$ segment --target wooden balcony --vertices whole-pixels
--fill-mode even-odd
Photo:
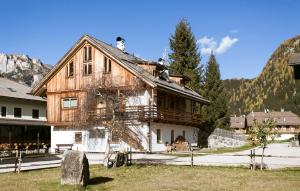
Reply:
[[[199,114],[195,114],[187,112],[182,112],[166,110],[161,109],[154,106],[128,106],[121,109],[116,110],[114,113],[106,108],[97,108],[92,112],[89,113],[90,116],[95,118],[98,120],[112,120],[114,116],[115,120],[122,120],[126,121],[130,120],[149,121],[176,124],[183,125],[187,125],[199,127],[202,122],[201,116]]]

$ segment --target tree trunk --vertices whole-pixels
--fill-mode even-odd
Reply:
[[[265,147],[263,147],[262,150],[261,162],[260,169],[262,172],[263,168],[263,159],[264,155]]]

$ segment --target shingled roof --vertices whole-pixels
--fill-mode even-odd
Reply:
[[[45,102],[46,100],[38,96],[34,96],[29,94],[31,92],[31,88],[27,86],[23,85],[11,80],[4,78],[0,78],[0,97],[5,97],[22,99],[38,101],[42,101]]]
[[[111,56],[121,65],[140,78],[146,83],[152,87],[158,87],[162,88],[190,97],[194,99],[205,103],[209,103],[209,101],[194,91],[188,88],[179,85],[173,82],[168,82],[159,78],[157,78],[152,75],[144,69],[137,64],[147,62],[152,63],[157,63],[152,61],[147,61],[130,54],[125,53],[117,48],[95,38],[88,35],[83,35],[80,39],[64,56],[55,66],[45,77],[42,81],[33,88],[32,93],[36,95],[38,91],[42,88],[49,79],[51,79],[51,76],[55,74],[61,66],[61,65],[69,55],[72,52],[79,46],[82,42],[87,41],[105,53]]]
[[[300,120],[298,116],[290,111],[280,112],[270,111],[272,112],[253,112],[247,115],[247,122],[248,126],[252,126],[253,123],[255,118],[258,122],[261,122],[268,119],[272,119],[275,121],[276,125],[283,126],[285,125],[298,126],[300,125]]]

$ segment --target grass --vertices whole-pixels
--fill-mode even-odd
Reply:
[[[177,152],[166,153],[164,152],[165,153],[160,153],[160,154],[169,156],[182,157],[191,157],[191,155],[190,151],[186,152],[181,152],[183,153]],[[194,156],[204,156],[208,154],[202,153],[193,153]]]
[[[40,190],[44,191],[49,190],[128,190],[136,191],[155,190],[185,190],[189,191],[194,190],[243,190],[247,191],[260,190],[268,191],[281,190],[299,190],[300,186],[300,169],[292,169],[269,171],[262,172],[258,171],[253,172],[243,168],[207,167],[170,166],[162,165],[153,166],[141,165],[135,165],[128,167],[123,167],[115,169],[107,169],[99,165],[90,167],[91,177],[91,184],[84,188],[72,186],[61,186],[59,178],[60,174],[60,169],[56,168],[52,169],[24,172],[17,174],[12,173],[0,174],[1,191],[13,191],[17,190],[30,191]]]
[[[232,148],[226,147],[228,148],[211,149],[199,150],[201,151],[194,152],[194,156],[202,156],[210,154],[220,154],[233,152],[237,152],[247,150],[254,148],[256,147],[249,144],[246,144],[246,145],[239,147]],[[160,154],[166,155],[180,157],[189,157],[191,156],[190,152],[186,153],[174,152],[172,153],[162,153]]]
[[[201,153],[212,154],[220,154],[232,152],[238,152],[251,149],[254,148],[255,148],[255,146],[248,144],[246,144],[240,147],[236,147],[232,148],[229,147],[216,149],[209,149],[202,151],[201,152]]]
[[[288,143],[292,141],[293,140],[295,139],[293,138],[289,138],[291,139],[279,140],[274,140],[273,143]]]

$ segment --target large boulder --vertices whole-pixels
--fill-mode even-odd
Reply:
[[[64,152],[61,167],[61,184],[76,185],[86,186],[88,183],[90,175],[89,172],[89,163],[87,158],[84,152],[68,150]]]

